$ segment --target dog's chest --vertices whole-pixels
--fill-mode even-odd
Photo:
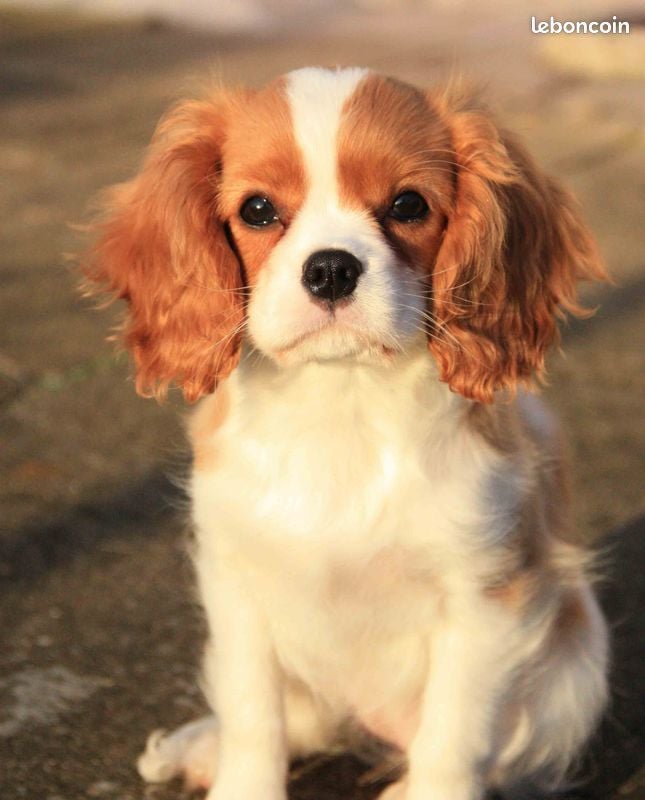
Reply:
[[[243,509],[235,503],[235,519],[227,515],[230,526],[210,514],[212,525],[200,535],[224,538],[234,551],[235,566],[266,617],[277,654],[286,671],[340,703],[361,709],[368,702],[364,697],[381,696],[390,675],[399,675],[406,687],[417,680],[402,677],[408,669],[415,674],[424,662],[424,644],[418,630],[431,624],[441,594],[432,559],[417,548],[405,509],[397,509],[395,498],[387,499],[377,487],[383,476],[364,476],[366,482],[345,493],[340,484],[329,482],[326,469],[301,473],[302,464],[294,464],[279,481],[259,492],[252,503]],[[352,471],[352,464],[345,463],[346,476]],[[398,492],[398,477],[390,488]]]
[[[468,454],[459,456],[460,446],[448,429],[455,424],[446,413],[443,419],[430,402],[418,402],[412,381],[384,385],[360,373],[318,383],[315,375],[269,392],[259,387],[245,388],[244,397],[216,436],[216,469],[194,475],[193,494],[198,527],[203,519],[207,528],[217,527],[220,518],[228,518],[239,533],[239,541],[282,553],[297,552],[302,547],[325,563],[372,565],[371,574],[401,573],[406,571],[406,553],[427,549],[428,533],[455,512],[455,497],[462,508],[474,479]],[[418,567],[418,551],[410,560]]]
[[[325,694],[358,709],[369,706],[369,698],[381,697],[394,674],[406,692],[416,685],[426,659],[424,631],[432,625],[442,597],[441,555],[424,545],[433,514],[417,473],[398,464],[394,453],[388,451],[387,475],[380,466],[370,474],[362,461],[363,481],[356,480],[360,459],[347,458],[339,472],[344,473],[340,481],[329,480],[329,464],[305,471],[305,464],[296,462],[284,475],[285,488],[280,483],[259,496],[251,524],[258,534],[251,532],[238,553],[249,588],[265,611],[278,657],[286,670]],[[266,527],[254,528],[262,518]],[[297,500],[290,494],[295,488]]]
[[[314,684],[350,676],[354,685],[374,692],[387,676],[424,665],[422,632],[430,626],[441,600],[441,580],[451,556],[453,534],[475,499],[477,481],[462,457],[446,453],[444,432],[419,403],[409,402],[413,388],[404,385],[398,395],[390,389],[380,392],[378,385],[356,382],[341,386],[310,385],[300,394],[288,386],[278,399],[258,391],[219,437],[219,468],[193,478],[194,513],[205,555],[209,539],[224,541],[269,619],[278,653],[289,669]]]

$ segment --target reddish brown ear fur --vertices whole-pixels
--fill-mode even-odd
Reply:
[[[496,389],[515,389],[518,383],[528,382],[534,372],[541,375],[546,349],[558,339],[557,318],[567,312],[578,315],[585,313],[576,301],[575,286],[578,279],[606,279],[605,273],[593,238],[580,218],[574,199],[539,170],[529,155],[509,136],[500,132],[487,114],[468,100],[434,100],[451,131],[456,163],[456,196],[432,277],[433,314],[437,321],[437,333],[429,345],[439,364],[442,379],[463,396],[490,403]]]
[[[187,401],[213,391],[218,379],[228,374],[239,360],[239,331],[244,315],[239,264],[230,247],[216,209],[218,169],[226,122],[226,100],[223,96],[212,102],[184,103],[169,113],[159,126],[141,173],[131,182],[113,188],[107,196],[105,219],[97,224],[99,239],[88,255],[83,268],[91,292],[107,290],[130,303],[123,331],[126,344],[133,352],[137,370],[136,387],[140,394],[163,396],[172,380],[181,386]]]

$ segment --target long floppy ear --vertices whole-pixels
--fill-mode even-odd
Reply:
[[[133,353],[137,372],[136,385],[139,394],[163,396],[172,381],[181,387],[188,402],[214,390],[218,380],[230,373],[239,359],[240,329],[244,317],[239,264],[228,243],[223,223],[218,219],[217,196],[222,146],[226,129],[228,100],[223,94],[208,102],[186,102],[176,107],[160,122],[141,172],[131,182],[114,187],[106,196],[104,216],[96,225],[99,239],[86,256],[82,269],[86,277],[88,293],[106,291],[128,302],[129,308],[123,327],[124,341]]]
[[[579,279],[607,279],[593,238],[580,217],[574,199],[539,170],[531,158],[510,135],[500,132],[487,113],[467,101],[434,100],[451,131],[456,171],[455,197],[432,277],[432,312],[436,321],[436,335],[428,342],[439,366],[441,377],[454,391],[481,402],[491,402],[497,389],[515,389],[519,383],[529,383],[533,374],[541,376],[546,349],[559,339],[557,320],[567,312],[580,316],[586,312],[576,303],[576,284]]]

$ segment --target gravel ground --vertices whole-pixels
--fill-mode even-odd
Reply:
[[[645,514],[643,509],[645,274],[643,255],[645,93],[640,78],[564,71],[553,41],[546,53],[530,35],[525,11],[500,15],[474,5],[414,4],[371,12],[347,10],[263,36],[219,35],[133,20],[125,23],[0,11],[0,216],[2,223],[0,318],[0,582],[0,798],[5,799],[73,800],[84,798],[179,800],[182,787],[143,787],[132,766],[149,730],[186,721],[204,709],[195,681],[203,626],[194,604],[184,546],[187,530],[184,500],[175,480],[187,466],[179,399],[162,406],[135,397],[125,359],[114,358],[104,339],[110,323],[76,298],[73,276],[61,255],[79,246],[67,223],[84,220],[89,199],[100,187],[131,175],[159,115],[170,101],[191,91],[215,71],[234,82],[260,83],[288,69],[305,64],[363,64],[426,85],[459,70],[488,85],[488,95],[504,120],[523,135],[541,160],[578,192],[617,283],[589,294],[601,309],[593,320],[571,326],[565,334],[565,357],[553,356],[547,396],[569,426],[574,456],[578,524],[607,550],[607,577],[601,590],[615,633],[613,706],[582,770],[585,782],[566,797],[635,800],[645,795],[643,670],[645,633],[642,621]],[[291,789],[295,800],[375,797],[379,786],[359,784],[363,767],[347,757],[300,764]]]

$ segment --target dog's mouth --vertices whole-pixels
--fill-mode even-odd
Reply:
[[[312,328],[300,333],[288,342],[273,350],[271,354],[277,362],[286,362],[298,357],[304,359],[336,359],[367,354],[388,358],[392,357],[399,349],[395,345],[352,324],[339,322],[331,315],[328,319]]]

